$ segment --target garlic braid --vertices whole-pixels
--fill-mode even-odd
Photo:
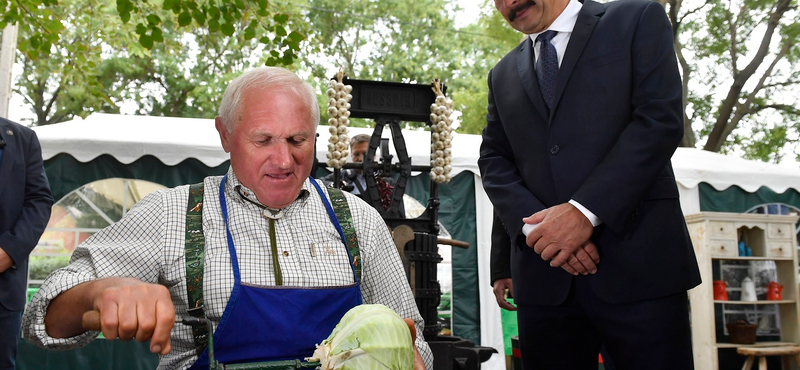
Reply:
[[[352,90],[352,86],[343,84],[343,71],[336,74],[336,80],[331,80],[328,85],[329,87],[326,92],[328,97],[329,131],[331,135],[329,139],[327,158],[327,166],[341,169],[343,165],[347,163],[347,157],[349,153],[349,139],[347,127],[349,123],[351,94]]]
[[[431,106],[431,112],[430,119],[432,123],[431,126],[431,179],[440,184],[449,182],[452,178],[451,174],[452,168],[452,129],[451,125],[453,121],[450,117],[453,112],[453,102],[450,98],[446,98],[441,89],[441,84],[439,79],[434,79],[432,88],[436,96],[435,101]]]

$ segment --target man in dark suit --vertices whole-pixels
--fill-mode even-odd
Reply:
[[[366,178],[364,177],[362,169],[344,169],[342,173],[343,190],[349,191],[354,194],[369,202]],[[359,134],[354,136],[350,140],[350,153],[353,163],[360,163],[364,161],[364,157],[369,149],[369,142],[372,136],[365,134]],[[376,173],[373,177],[378,188],[378,192],[384,210],[388,209],[390,205],[395,183],[394,179],[390,177],[378,176]],[[333,186],[334,175],[332,172],[321,179],[328,187]],[[404,206],[401,202],[398,206],[400,215],[405,215]]]
[[[661,4],[638,0],[602,4],[589,0],[495,0],[495,5],[512,27],[530,36],[498,63],[489,74],[489,106],[479,162],[484,187],[514,244],[510,255],[514,298],[517,305],[523,368],[528,369],[596,369],[598,351],[602,342],[619,369],[693,369],[686,290],[700,283],[698,268],[679,203],[678,194],[670,160],[683,135],[682,92],[670,25]]]
[[[16,348],[19,337],[22,311],[26,303],[28,256],[37,244],[50,216],[53,200],[44,169],[40,145],[35,132],[16,123],[0,118],[0,329],[0,370],[15,369]]]

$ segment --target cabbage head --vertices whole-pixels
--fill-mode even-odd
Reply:
[[[346,313],[335,327],[329,337],[317,346],[316,350],[309,360],[321,362],[320,370],[371,370],[380,369],[403,370],[412,370],[414,361],[414,347],[408,325],[395,311],[381,304],[363,304],[353,308]]]

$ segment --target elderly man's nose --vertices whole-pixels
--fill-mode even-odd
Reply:
[[[292,161],[292,157],[290,149],[287,144],[281,144],[275,145],[272,149],[271,158],[272,162],[282,168],[286,168],[290,165]]]

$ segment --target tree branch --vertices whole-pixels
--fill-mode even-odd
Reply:
[[[684,134],[680,145],[683,147],[695,147],[696,143],[696,136],[692,127],[692,119],[687,115],[688,95],[689,91],[688,86],[693,70],[692,66],[687,61],[683,52],[683,46],[678,37],[677,36],[678,26],[674,26],[676,36],[674,39],[674,46],[677,58],[681,67],[682,75],[682,97]]]
[[[738,30],[743,20],[746,16],[749,9],[746,2],[739,8],[739,12],[736,17],[736,21],[735,28]],[[745,30],[745,35],[740,38],[735,39],[734,41],[737,45],[747,40],[749,40],[754,28],[750,28],[749,30]],[[737,35],[739,34],[737,31]]]
[[[765,33],[762,39],[759,47],[752,61],[739,73],[734,75],[734,81],[731,86],[725,99],[721,105],[717,119],[704,147],[705,150],[718,152],[727,137],[726,133],[731,131],[728,127],[732,116],[733,110],[737,103],[742,90],[745,84],[756,71],[758,67],[762,64],[769,51],[769,44],[782,17],[789,10],[791,0],[778,0],[774,12],[770,15]],[[734,124],[738,124],[738,120],[735,120]]]
[[[737,105],[736,110],[736,114],[739,115],[744,116],[753,112],[754,108],[753,102],[758,94],[760,92],[764,89],[764,85],[766,81],[772,74],[776,65],[777,65],[789,51],[793,43],[789,38],[784,43],[780,51],[776,55],[772,62],[760,77],[759,80],[754,88],[747,96],[745,101]],[[736,125],[735,123],[729,122],[724,132],[725,138],[735,129]]]
[[[16,0],[17,6],[24,10],[27,15],[28,15],[28,19],[26,20],[33,21],[38,27],[33,28],[36,29],[43,30],[47,33],[50,34],[50,33],[44,25],[39,19],[38,16],[34,15],[21,1],[17,0]],[[18,20],[17,23],[22,23],[22,20]]]
[[[46,108],[44,110],[45,116],[49,113],[57,99],[59,95],[63,85],[60,83],[58,87],[53,94],[53,95],[50,100],[47,104]]]
[[[676,40],[678,39],[678,34],[681,25],[678,19],[678,13],[682,4],[682,0],[664,0],[663,3],[659,1],[664,7],[666,2],[670,5],[668,17],[672,26],[673,32],[673,39]]]
[[[778,87],[785,87],[793,85],[800,84],[800,80],[790,80],[786,81],[769,84],[764,85],[765,88]]]
[[[794,105],[784,104],[770,104],[768,105],[763,105],[757,106],[754,110],[754,112],[757,112],[768,109],[773,109],[796,115],[800,115],[800,109]]]
[[[701,5],[700,6],[690,10],[683,14],[678,21],[678,23],[683,23],[686,18],[698,12],[704,8],[706,6],[711,3],[712,0],[705,0],[705,2]]]
[[[727,22],[728,26],[730,47],[729,52],[731,59],[731,69],[734,80],[738,74],[737,66],[738,56],[738,49],[736,41],[736,21],[732,18],[730,9],[726,9],[725,15]]]

